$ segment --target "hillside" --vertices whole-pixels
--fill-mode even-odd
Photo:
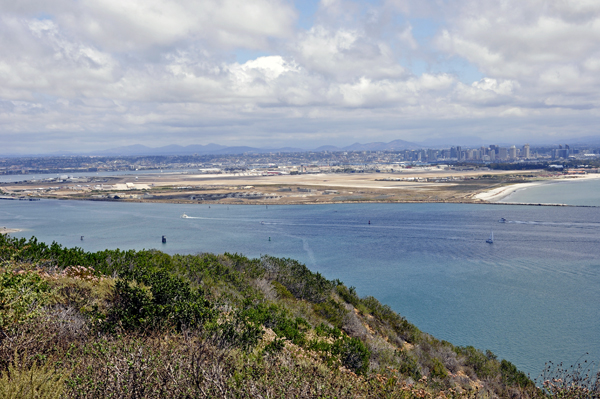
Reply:
[[[359,298],[354,289],[336,280],[330,281],[293,260],[265,256],[253,260],[237,254],[168,255],[159,251],[131,251],[109,250],[91,253],[78,249],[0,236],[0,398],[185,398],[212,397],[385,398],[482,398],[543,397],[544,393],[510,362],[471,347],[458,347],[430,336],[372,297]],[[548,394],[597,395],[581,386],[566,389],[562,384],[546,386]]]

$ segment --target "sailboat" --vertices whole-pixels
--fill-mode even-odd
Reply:
[[[486,243],[492,244],[494,242],[493,239],[493,230],[492,230],[489,237],[486,241]]]

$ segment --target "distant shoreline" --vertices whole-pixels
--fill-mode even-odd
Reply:
[[[481,192],[472,197],[478,199],[486,203],[509,204],[514,204],[507,202],[501,202],[501,201],[517,191],[523,190],[531,187],[543,185],[586,180],[595,179],[600,179],[600,174],[595,174],[591,175],[588,175],[573,177],[550,178],[550,179],[524,183],[516,183]],[[548,204],[551,205],[566,205],[564,204]],[[522,205],[526,205],[528,203],[519,203]],[[536,203],[530,203],[533,205],[539,205]]]
[[[308,205],[350,203],[426,203],[503,204],[515,205],[517,202],[504,202],[508,196],[517,191],[540,185],[600,178],[600,174],[559,176],[543,171],[510,172],[486,171],[423,170],[419,172],[350,174],[323,174],[260,176],[184,175],[157,176],[147,175],[133,181],[128,177],[114,178],[109,185],[109,189],[92,187],[88,185],[77,187],[63,187],[59,190],[51,186],[40,188],[36,185],[1,185],[7,195],[0,199],[24,199],[35,201],[42,199],[77,200],[129,203],[158,203],[216,205]],[[559,203],[544,203],[540,200],[530,203],[517,203],[521,205],[566,206]],[[0,233],[16,232],[20,229],[5,230]]]
[[[354,201],[334,201],[312,202],[295,202],[291,201],[283,203],[274,203],[256,202],[238,203],[206,202],[197,204],[200,205],[237,206],[289,206],[293,205],[310,206],[317,206],[339,204],[454,204],[477,205],[513,205],[536,206],[576,207],[590,207],[595,208],[600,206],[592,205],[563,204],[561,203],[541,203],[535,202],[527,203],[509,202],[487,201],[451,200],[438,200],[440,201],[430,200],[421,201],[415,200],[358,200]],[[127,200],[93,199],[87,198],[60,198],[56,200],[77,201],[114,202],[125,203],[151,203],[156,204],[160,203],[167,204],[194,205],[194,203],[172,200],[155,201],[135,199]],[[521,184],[515,191],[523,188]]]

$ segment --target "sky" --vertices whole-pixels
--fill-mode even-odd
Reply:
[[[206,144],[315,148],[321,145],[343,145],[400,139],[419,143],[462,144],[479,140],[483,143],[558,143],[582,137],[600,137],[600,0],[589,0],[181,0],[0,0],[0,154],[50,153],[60,151],[84,152],[137,144],[150,146]]]

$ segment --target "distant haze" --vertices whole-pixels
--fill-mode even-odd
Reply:
[[[257,148],[245,146],[236,146],[232,147],[217,145],[217,144],[181,146],[173,145],[162,147],[152,148],[141,145],[128,146],[90,153],[89,155],[180,155],[203,154],[239,154],[247,152],[259,153],[280,152],[300,152],[309,150],[320,151],[373,151],[396,150],[415,149],[422,148],[418,144],[397,140],[389,143],[355,143],[352,145],[341,148],[333,146],[327,146],[311,149],[306,149],[290,147],[276,148]]]
[[[0,3],[0,155],[71,153],[87,153],[137,145],[152,147],[203,145],[214,143],[226,147],[313,149],[325,146],[350,147],[355,143],[388,143],[399,140],[431,147],[501,143],[524,144],[599,143],[600,109],[600,1],[490,0],[441,2],[433,0],[134,0],[27,0]]]
[[[429,148],[437,149],[448,148],[459,145],[468,148],[476,148],[482,146],[488,147],[491,143],[484,143],[480,138],[458,138],[451,142],[432,140],[419,143],[414,143],[401,140],[395,140],[387,143],[383,142],[357,143],[343,147],[328,145],[312,148],[286,147],[264,147],[238,146],[225,146],[212,143],[205,145],[190,145],[186,146],[172,145],[157,147],[150,147],[141,144],[88,151],[57,151],[50,153],[0,154],[0,157],[9,157],[30,156],[34,157],[51,156],[151,156],[220,155],[242,154],[246,153],[257,154],[280,153],[315,152],[366,151],[392,151],[415,150]],[[579,138],[570,140],[569,144],[576,146],[591,147],[600,147],[600,141],[594,138]],[[494,144],[506,147],[514,145],[514,143],[495,142]],[[542,146],[556,147],[559,143],[542,143]]]

